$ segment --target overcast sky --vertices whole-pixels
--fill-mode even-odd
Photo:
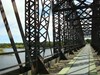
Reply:
[[[19,32],[18,26],[16,21],[16,17],[15,17],[12,5],[11,0],[2,0],[2,2],[6,15],[9,25],[10,25],[11,31],[13,35],[15,42],[22,42],[21,36]],[[25,30],[25,6],[24,8],[25,4],[25,0],[15,0],[16,2],[16,3],[18,10],[21,21],[23,28],[24,32]],[[0,43],[10,43],[6,30],[1,16],[1,12],[0,14]],[[50,23],[49,30],[50,38],[52,38],[52,30],[51,21],[50,19]],[[41,6],[40,9],[42,8]]]
[[[9,24],[14,38],[15,42],[22,42],[21,36],[19,32],[18,27],[14,13],[12,5],[11,0],[1,0],[6,14],[7,18]],[[17,5],[18,10],[20,18],[21,18],[21,22],[23,26],[23,30],[25,30],[25,9],[24,11],[25,7],[24,8],[25,4],[25,0],[15,0]],[[1,12],[0,14],[0,43],[10,43],[6,30],[1,16]],[[52,24],[51,26],[52,23],[50,19],[50,25],[49,30],[50,36],[52,39]],[[89,0],[90,2],[93,0]]]
[[[13,35],[15,40],[15,42],[21,42],[22,40],[20,35],[19,32],[16,20],[13,9],[12,5],[11,0],[2,0],[2,2],[6,15],[7,19],[11,29]],[[6,43],[10,42],[5,28],[1,15],[1,12],[0,15],[0,43]],[[25,14],[24,9],[24,3],[25,5],[24,1],[26,0],[15,0],[17,5],[19,14],[21,18],[22,26],[23,24],[23,30],[24,28],[24,24],[25,26],[24,21],[24,12]]]

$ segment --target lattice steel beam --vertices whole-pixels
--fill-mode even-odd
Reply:
[[[40,35],[39,36],[41,43],[42,44],[40,44],[42,48],[42,51],[40,51],[44,53],[43,54],[45,54],[45,49],[46,49],[45,45],[46,47],[46,42],[49,41],[50,43],[50,37],[48,31],[49,29],[50,17],[51,12],[50,14],[51,10],[51,1],[49,0],[41,0],[42,4],[42,10],[40,20],[40,25],[39,29],[40,33],[39,31]],[[43,59],[46,57],[43,55]],[[51,49],[50,50],[51,52]]]
[[[29,51],[26,52],[26,62],[30,60],[28,60],[29,56],[28,53],[29,53],[32,59],[32,62],[34,67],[30,66],[28,67],[31,67],[33,73],[37,73],[38,68],[37,70],[38,66],[38,64],[37,66],[38,62],[39,48],[39,0],[25,0],[25,32],[26,40],[28,47]]]
[[[42,6],[42,10],[40,20],[39,22],[39,14],[40,16],[39,11],[39,2],[41,1],[37,0],[26,0],[26,11],[25,9],[26,13],[26,20],[25,18],[26,22],[26,30],[25,28],[26,32],[25,30],[26,34],[26,39],[30,52],[30,54],[32,58],[32,60],[36,61],[34,62],[33,63],[35,69],[35,73],[48,73],[48,71],[47,71],[45,66],[44,63],[43,59],[44,59],[45,51],[46,48],[45,47],[47,41],[47,37],[49,37],[48,32],[49,23],[50,15],[51,5],[51,1],[49,0],[41,0]],[[41,55],[41,51],[43,54],[43,56],[42,56]],[[42,49],[43,50],[40,50],[40,46]],[[42,57],[44,58],[40,58]],[[28,56],[27,57],[28,59]]]

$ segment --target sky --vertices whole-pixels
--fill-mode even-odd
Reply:
[[[1,0],[5,11],[8,22],[11,29],[12,34],[15,42],[22,42],[21,36],[19,32],[18,26],[16,21],[16,17],[15,17],[12,5],[11,0]],[[18,10],[21,21],[23,28],[24,32],[25,30],[25,0],[15,0],[16,2],[16,3]],[[0,14],[0,43],[10,43],[6,30],[1,16],[1,12]],[[50,15],[50,22],[49,26],[50,24],[49,28],[49,32],[51,40],[52,40],[52,17],[51,16],[53,15]],[[93,0],[87,0],[91,2]],[[39,8],[42,9],[42,7]]]
[[[12,32],[12,34],[14,38],[15,42],[22,42],[21,36],[20,36],[19,32],[18,27],[14,13],[12,5],[11,0],[2,0],[2,2],[5,12],[8,22]],[[6,30],[1,16],[1,12],[0,14],[0,43],[10,43]],[[16,2],[16,4],[18,8],[19,15],[21,18],[21,22],[23,26],[23,29],[25,29],[25,27],[24,24],[25,26],[24,19],[24,12],[25,14],[24,10],[24,6],[25,2],[24,1],[26,0],[15,0]]]
[[[19,32],[18,25],[16,21],[16,19],[13,9],[12,5],[11,0],[2,0],[2,2],[5,12],[9,25],[13,36],[15,42],[22,42],[21,36]],[[23,28],[24,32],[25,30],[25,0],[15,0],[19,14]],[[2,19],[1,12],[0,14],[0,43],[10,43],[6,30]],[[51,24],[52,26],[51,22],[52,24],[51,19],[50,17],[50,23],[49,30],[50,38],[52,38],[52,27]],[[42,9],[42,7],[39,8]],[[51,15],[50,16],[51,18]]]

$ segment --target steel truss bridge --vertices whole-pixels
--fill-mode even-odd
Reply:
[[[49,67],[50,67],[50,63],[55,59],[55,63],[59,62],[61,60],[67,60],[67,56],[66,58],[65,54],[72,54],[73,52],[73,50],[78,50],[84,46],[86,45],[84,38],[87,36],[91,36],[91,46],[100,54],[100,11],[100,0],[92,0],[94,1],[88,0],[25,0],[25,30],[23,30],[22,26],[21,19],[19,16],[18,10],[17,7],[15,0],[11,0],[13,9],[15,14],[16,20],[18,24],[19,29],[23,42],[25,50],[23,51],[18,51],[18,50],[15,43],[14,38],[11,31],[10,26],[7,19],[2,1],[3,0],[0,0],[0,12],[2,16],[3,21],[10,41],[14,52],[4,53],[0,54],[1,55],[11,54],[15,54],[16,59],[18,63],[17,65],[12,66],[1,69],[0,70],[1,71],[7,70],[14,67],[19,66],[19,68],[13,71],[15,72],[22,73],[24,74],[30,70],[32,71],[32,74],[47,74],[51,73],[46,69]],[[46,48],[47,50],[46,46],[48,40],[50,46],[51,40],[52,38],[53,43],[53,47],[49,46],[48,49],[50,53],[50,55],[46,55]],[[19,53],[21,53],[24,52],[25,54],[25,62],[23,63],[20,58]],[[50,31],[49,33],[50,28],[48,27],[52,27],[52,35],[50,35]],[[40,12],[40,8],[41,6],[41,10]],[[51,38],[49,37],[54,36]],[[51,21],[50,19],[51,17]]]

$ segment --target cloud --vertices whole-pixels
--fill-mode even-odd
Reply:
[[[7,0],[2,0],[2,2],[5,12],[7,18],[11,31],[14,38],[15,42],[22,42],[21,36],[19,32],[18,26],[15,15],[13,9],[12,5],[11,0],[5,1]],[[24,1],[26,0],[16,0],[16,4],[18,9],[19,14],[23,28],[24,30],[25,28],[25,24],[24,21],[25,23],[24,18],[25,20],[24,13],[25,13],[24,10],[24,4],[25,6]],[[3,43],[9,42],[9,40],[5,27],[0,13],[0,32],[4,32],[2,33],[0,33],[0,43],[5,42]]]
[[[6,0],[2,0],[2,2],[6,15],[10,28],[15,41],[16,42],[22,42],[21,36],[19,31],[18,26],[15,15],[13,9],[12,5],[11,0],[7,0],[6,2]],[[25,0],[15,0],[19,14],[20,18],[23,28],[24,32],[25,30]],[[5,42],[3,43],[9,42],[9,39],[5,28],[4,24],[2,20],[2,18],[0,15],[0,32],[4,32],[2,33],[0,33],[0,43]],[[50,15],[50,19],[49,30],[49,35],[52,41],[52,15]],[[39,7],[40,12],[38,13],[41,13],[42,7],[42,6]],[[38,3],[41,5],[41,1]]]

